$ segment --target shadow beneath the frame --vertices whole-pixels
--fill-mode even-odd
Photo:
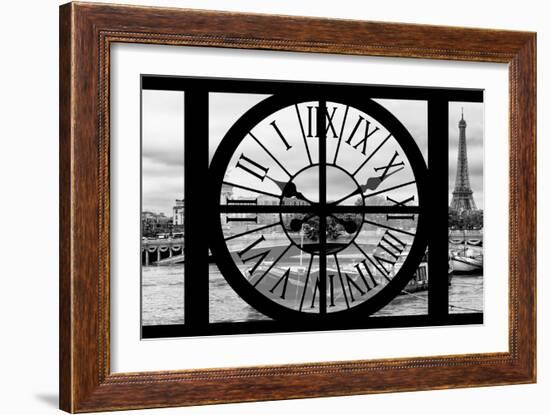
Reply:
[[[58,394],[50,393],[38,393],[34,395],[38,400],[48,405],[48,406],[58,408],[59,404],[59,399]]]

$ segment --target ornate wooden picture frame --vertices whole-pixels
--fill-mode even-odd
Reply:
[[[527,383],[536,382],[536,34],[525,32],[340,20],[81,3],[70,3],[60,7],[60,408],[70,413],[328,396]],[[112,373],[110,351],[110,197],[110,72],[111,46],[118,43],[208,47],[331,54],[503,63],[509,66],[509,237],[508,352],[483,353],[412,358],[397,358],[205,369],[201,368],[153,372]]]

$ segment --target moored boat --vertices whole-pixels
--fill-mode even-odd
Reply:
[[[473,257],[458,255],[452,255],[451,260],[453,265],[453,269],[455,273],[473,273],[482,270],[483,266],[483,258],[477,257]]]
[[[464,246],[461,250],[452,250],[450,254],[451,254],[451,260],[454,272],[457,273],[474,273],[483,269],[483,252],[481,248],[477,247],[468,247]]]

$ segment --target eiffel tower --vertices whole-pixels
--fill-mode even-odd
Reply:
[[[454,190],[451,204],[451,208],[460,212],[467,210],[477,210],[473,196],[473,191],[471,190],[469,178],[466,139],[466,129],[467,125],[462,112],[462,117],[458,124],[459,130],[459,143],[457,167],[457,171]]]

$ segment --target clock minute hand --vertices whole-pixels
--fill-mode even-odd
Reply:
[[[381,175],[379,176],[375,176],[371,177],[367,180],[365,184],[360,186],[361,188],[362,193],[363,193],[367,190],[376,190],[384,180],[396,173],[404,169],[404,167],[395,170],[390,173],[385,172]]]
[[[355,195],[360,194],[361,194],[361,189],[357,189],[355,190],[349,194],[335,201],[334,201],[331,202],[326,204],[330,205],[337,205],[344,201],[345,200]]]
[[[345,196],[336,201],[330,203],[330,205],[336,205],[353,196],[359,194],[363,194],[367,190],[376,190],[385,179],[398,172],[405,168],[403,167],[400,168],[389,173],[385,172],[379,176],[374,176],[369,178],[364,185],[360,185],[360,188],[357,189]]]

